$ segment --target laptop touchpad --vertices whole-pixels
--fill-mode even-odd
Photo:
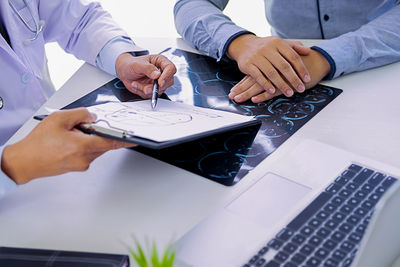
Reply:
[[[311,188],[305,186],[294,182],[285,178],[272,173],[267,173],[267,174],[225,208],[229,211],[235,213],[241,217],[245,218],[259,224],[263,227],[268,228],[275,226],[278,221],[291,212],[293,208],[311,189]]]

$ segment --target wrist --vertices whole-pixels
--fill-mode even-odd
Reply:
[[[22,166],[25,164],[21,164],[21,157],[23,153],[22,151],[18,150],[19,143],[7,146],[3,151],[1,159],[1,168],[4,173],[17,184],[23,184],[29,181],[28,177],[25,173],[27,172],[27,166]]]
[[[252,40],[259,38],[253,34],[249,33],[250,34],[244,34],[239,36],[232,40],[228,47],[226,51],[226,55],[231,59],[238,61],[238,60],[240,56],[243,52],[247,44]]]
[[[118,56],[115,62],[115,68],[117,77],[121,78],[122,72],[122,71],[124,68],[125,62],[132,57],[133,57],[131,53],[127,52],[125,52]]]

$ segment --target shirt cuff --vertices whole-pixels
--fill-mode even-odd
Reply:
[[[130,52],[132,55],[137,56],[148,54],[148,50],[139,47],[135,45],[135,44],[129,37],[119,36],[112,39],[108,42],[106,44],[99,53],[96,59],[96,63],[97,67],[110,74],[117,77],[115,65],[116,65],[116,61],[119,56],[124,53]]]
[[[232,61],[227,55],[227,51],[229,46],[233,40],[242,35],[246,34],[250,34],[255,35],[255,34],[249,31],[245,30],[241,31],[240,31],[232,35],[226,42],[224,46],[222,51],[222,55],[223,55],[221,59],[228,61]]]
[[[327,80],[331,80],[334,78],[336,71],[336,66],[335,62],[331,56],[323,49],[317,46],[313,46],[310,48],[320,53],[321,55],[325,57],[325,59],[329,62],[330,66],[330,73],[323,79]]]
[[[16,183],[5,174],[0,167],[0,198],[1,198],[7,194],[15,190],[17,187]],[[4,148],[5,148],[5,146],[1,146],[0,149],[0,162],[1,164],[1,160]]]

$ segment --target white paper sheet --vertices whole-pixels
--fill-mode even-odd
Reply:
[[[132,135],[160,142],[167,141],[197,134],[249,121],[254,117],[245,116],[228,112],[198,107],[171,101],[159,99],[156,109],[152,110],[148,100],[134,102],[114,102],[88,107],[89,111],[97,115],[96,125],[117,130],[122,130]]]

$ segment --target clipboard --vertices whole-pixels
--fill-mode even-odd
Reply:
[[[120,141],[126,142],[134,144],[151,149],[158,150],[200,139],[223,133],[225,133],[248,127],[254,129],[258,130],[261,126],[262,122],[254,118],[245,122],[235,123],[230,125],[207,131],[182,137],[176,138],[166,141],[154,141],[154,140],[138,136],[133,132],[126,130],[109,127],[105,127],[95,124],[81,124],[74,127],[87,134],[91,134]],[[42,120],[48,115],[38,115],[33,118],[37,120]]]

